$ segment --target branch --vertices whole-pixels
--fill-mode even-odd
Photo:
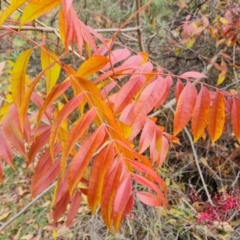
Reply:
[[[55,28],[54,28],[46,26],[24,26],[20,28],[20,30],[24,31],[28,31],[28,30],[32,31],[36,31],[51,32],[55,33],[55,31],[59,31]],[[100,33],[109,32],[117,32],[119,29],[117,28],[111,28],[107,29],[95,29],[93,30]],[[2,25],[0,28],[0,30],[5,30],[10,29],[15,30],[19,30],[19,27],[20,26],[10,25]],[[128,27],[130,28],[125,28],[121,29],[120,28],[120,32],[126,32],[137,31],[138,29],[138,27]]]

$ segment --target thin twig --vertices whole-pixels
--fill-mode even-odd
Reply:
[[[55,186],[56,182],[55,182],[51,185],[41,193],[28,204],[19,212],[11,218],[0,227],[0,232],[4,229],[16,219],[24,213],[38,200],[50,190]]]
[[[140,21],[140,11],[139,13],[140,5],[140,0],[135,0],[136,8],[137,15],[136,15],[137,31],[138,36],[138,40],[140,51],[145,51],[145,50],[142,39],[142,33]]]
[[[213,207],[214,205],[212,201],[211,197],[207,188],[203,175],[199,164],[199,160],[197,155],[196,150],[194,146],[194,144],[192,140],[192,138],[187,128],[184,128],[184,130],[186,133],[189,139],[192,149],[195,161],[198,171],[201,181],[202,181],[203,187],[207,196],[209,202]]]

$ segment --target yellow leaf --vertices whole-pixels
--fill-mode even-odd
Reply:
[[[4,220],[5,219],[9,216],[10,212],[5,212],[7,213],[2,213],[4,214],[0,215],[0,221]]]
[[[59,27],[59,31],[60,37],[64,46],[65,46],[66,38],[65,40],[66,33],[65,24],[64,13],[62,9],[61,9],[59,13],[59,17],[58,21],[59,19],[59,25],[58,23]]]
[[[42,70],[44,70],[48,68],[49,69],[45,71],[47,91],[47,94],[49,94],[54,86],[55,86],[59,76],[61,68],[59,64],[55,62],[59,62],[60,61],[57,55],[44,47],[44,48],[41,49],[41,60]],[[52,66],[49,68],[50,64]]]
[[[103,56],[92,56],[92,57],[88,59],[84,62],[82,63],[77,72],[77,75],[83,78],[86,78],[97,72],[103,68],[109,61],[109,59],[107,57]]]
[[[26,2],[29,0],[12,0],[10,5],[2,14],[0,20],[0,26],[4,23],[7,18],[16,10],[20,7]]]
[[[219,75],[217,82],[217,85],[219,85],[224,82],[226,76],[226,72],[221,72]]]
[[[19,109],[23,100],[25,92],[25,91],[26,72],[28,63],[32,50],[33,49],[29,49],[25,51],[18,57],[18,58],[14,65],[12,72],[12,96],[14,104],[16,105],[18,109]]]
[[[186,43],[187,48],[191,48],[194,44],[195,42],[195,38],[191,38],[187,40]]]
[[[222,17],[219,18],[219,19],[221,23],[226,24],[230,23],[228,21],[228,20]]]
[[[21,20],[20,24],[20,28],[26,23],[33,20],[42,15],[46,13],[54,8],[61,3],[61,0],[31,0],[24,10]]]

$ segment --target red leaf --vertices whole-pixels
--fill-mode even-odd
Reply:
[[[62,3],[65,9],[65,12],[68,12],[71,6],[72,6],[73,0],[62,0],[63,3]]]
[[[119,49],[113,50],[110,54],[110,60],[111,64],[109,63],[101,70],[105,70],[104,71],[115,65],[117,63],[129,57],[131,53],[127,48],[123,48],[125,49]]]
[[[115,231],[118,231],[121,223],[126,214],[126,208],[130,208],[128,204],[130,199],[132,195],[132,184],[131,179],[129,175],[126,175],[125,179],[124,179],[119,187],[115,196],[113,207],[113,219]]]
[[[116,97],[114,107],[114,113],[117,114],[123,110],[127,105],[127,104],[131,103],[131,102],[136,94],[138,93],[143,86],[146,80],[144,76],[140,75],[136,77],[135,76],[131,77],[128,82],[124,85],[123,86],[117,94]]]
[[[160,168],[165,160],[169,151],[169,143],[166,137],[164,136],[162,136],[162,138],[161,149],[159,158],[157,162],[157,167]]]
[[[193,112],[192,119],[192,133],[194,137],[194,142],[196,142],[203,134],[208,122],[208,117],[210,106],[210,96],[209,92],[206,87],[205,88],[202,84],[201,89],[198,95],[195,107]]]
[[[7,115],[2,121],[2,126],[4,133],[8,140],[15,149],[23,156],[27,159],[28,158],[25,151],[25,148],[23,136],[20,131],[19,128],[21,127],[16,125],[16,124],[10,115]]]
[[[172,78],[171,76],[168,76],[163,80],[167,83],[166,88],[165,90],[165,83],[163,85],[164,92],[162,96],[158,101],[155,106],[155,109],[160,108],[158,107],[163,106],[161,105],[165,102],[169,95],[170,89],[173,83]]]
[[[14,169],[13,160],[13,156],[11,147],[8,141],[7,140],[5,135],[1,128],[0,129],[0,158],[1,158]]]
[[[157,79],[153,81],[149,84],[146,87],[142,92],[134,107],[134,120],[132,123],[131,119],[125,123],[132,125],[134,121],[135,122],[136,122],[148,114],[155,106],[164,95],[167,88],[167,82],[162,77],[158,77]]]
[[[184,89],[183,89],[179,98],[177,106],[176,111],[174,118],[174,135],[177,135],[178,133],[182,131],[182,130],[187,124],[191,118],[195,106],[197,95],[197,91],[193,84],[192,84],[189,82],[188,82]]]
[[[225,118],[225,100],[222,94],[218,91],[217,91],[211,107],[210,110],[209,114],[208,131],[210,137],[212,141],[213,142],[217,141],[222,134],[224,128]]]
[[[128,162],[137,170],[141,172],[143,172],[147,174],[154,179],[154,181],[158,183],[164,192],[165,193],[167,192],[167,188],[165,183],[164,182],[153,169],[149,167],[142,163],[138,162],[134,160],[128,159],[123,159]]]
[[[44,173],[39,176],[32,186],[32,196],[34,197],[39,194],[47,188],[56,178],[60,172],[60,160],[56,160]]]
[[[143,153],[150,145],[153,140],[153,137],[155,133],[155,124],[152,120],[148,119],[145,124],[142,130],[142,131],[139,144],[139,153]]]
[[[81,204],[82,197],[80,192],[78,191],[76,191],[71,201],[71,205],[69,211],[66,223],[67,226],[69,227],[72,221],[75,217]]]
[[[28,166],[34,159],[34,158],[47,143],[48,143],[50,135],[51,126],[49,125],[47,125],[44,132],[43,132],[38,136],[36,136],[29,150],[28,155]]]
[[[35,169],[34,175],[33,175],[32,179],[32,183],[31,187],[32,191],[32,195],[33,197],[40,193],[41,191],[41,187],[43,187],[42,190],[46,189],[49,185],[46,185],[46,183],[50,181],[50,183],[54,180],[56,176],[52,178],[53,180],[47,180],[45,184],[44,180],[38,187],[40,188],[39,190],[35,185],[40,182],[41,179],[46,178],[46,174],[47,174],[50,168],[52,168],[52,170],[50,172],[52,171],[57,174],[59,173],[59,166],[57,166],[53,167],[53,163],[50,155],[49,148],[48,150],[44,152],[44,153],[39,160]],[[55,155],[59,154],[59,153],[61,149],[61,144],[57,144],[55,147]],[[58,167],[58,172],[56,171],[56,167]],[[49,176],[50,178],[53,176]]]
[[[195,79],[200,78],[207,78],[207,76],[201,73],[193,71],[188,71],[190,72],[186,72],[180,75],[179,77],[182,78],[197,78]]]
[[[163,203],[161,204],[165,207],[167,206],[167,202],[165,197],[161,191],[159,189],[157,185],[148,179],[140,175],[134,174],[132,172],[132,175],[135,181],[139,183],[140,185],[145,186],[149,188],[157,193],[159,197],[159,200]]]
[[[178,102],[179,97],[181,93],[184,88],[184,85],[180,79],[178,77],[177,82],[175,88],[175,94],[176,102]]]
[[[159,198],[152,194],[148,192],[146,192],[140,191],[142,192],[137,192],[136,194],[140,201],[147,205],[152,206],[162,206],[162,204]]]
[[[90,162],[93,155],[101,145],[102,145],[105,138],[106,133],[104,128],[100,127],[92,133],[80,148],[78,152],[71,162],[69,169],[69,191],[71,196],[72,194],[74,189],[77,185],[82,177],[85,170]]]
[[[0,182],[3,183],[3,165],[1,159],[0,160]]]
[[[58,219],[63,216],[64,213],[66,209],[68,204],[70,201],[70,196],[68,191],[64,193],[64,194],[59,201],[55,204],[53,212],[53,216],[54,222],[57,222]]]
[[[231,112],[231,116],[233,131],[235,135],[239,142],[240,140],[240,99],[236,97],[234,97],[233,100],[232,108]]]

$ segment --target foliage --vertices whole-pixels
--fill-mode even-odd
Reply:
[[[225,126],[230,123],[236,137],[240,142],[240,101],[238,93],[225,91],[200,82],[207,75],[194,71],[189,71],[177,76],[150,61],[147,52],[136,53],[116,42],[116,32],[110,40],[105,38],[83,22],[78,16],[70,1],[65,0],[45,1],[23,1],[13,1],[1,16],[0,23],[6,32],[26,38],[31,46],[19,55],[12,67],[9,91],[0,113],[1,120],[0,139],[1,145],[0,154],[1,158],[0,175],[3,182],[2,160],[13,168],[13,148],[25,158],[27,166],[35,166],[31,185],[32,197],[35,197],[56,181],[52,205],[53,209],[53,216],[55,223],[62,216],[70,203],[66,225],[70,225],[80,207],[83,196],[87,197],[88,204],[94,215],[100,206],[102,217],[107,227],[112,231],[118,231],[122,220],[131,212],[135,198],[150,206],[167,206],[167,186],[154,169],[162,166],[167,156],[170,146],[181,143],[176,136],[191,122],[191,132],[195,143],[201,138],[206,139],[206,132],[213,143],[222,136]],[[34,32],[39,27],[28,23],[56,8],[59,13],[58,17],[59,34],[63,48],[50,49],[44,35],[41,44],[21,33],[29,26]],[[173,135],[167,132],[157,119],[158,112],[171,94],[173,84],[177,103],[174,119]],[[198,35],[208,27],[208,20],[203,17],[201,21],[187,21],[182,25],[181,34],[184,43],[188,48],[192,47]],[[40,55],[41,69],[38,75],[30,78],[27,73],[30,58],[35,53]],[[22,6],[24,9],[20,21],[15,22],[20,31],[15,31],[8,16]],[[64,58],[72,53],[82,61],[76,69],[64,62]],[[219,85],[228,70],[223,59],[220,66],[221,73]],[[224,29],[230,20],[219,19]],[[39,84],[45,84],[45,90],[37,91]],[[139,189],[133,189],[133,182],[140,185]],[[227,38],[223,43],[229,45],[229,37],[224,33]],[[231,45],[236,38],[235,34],[231,39]],[[144,8],[152,1],[148,1]],[[236,30],[231,28],[231,33]]]

